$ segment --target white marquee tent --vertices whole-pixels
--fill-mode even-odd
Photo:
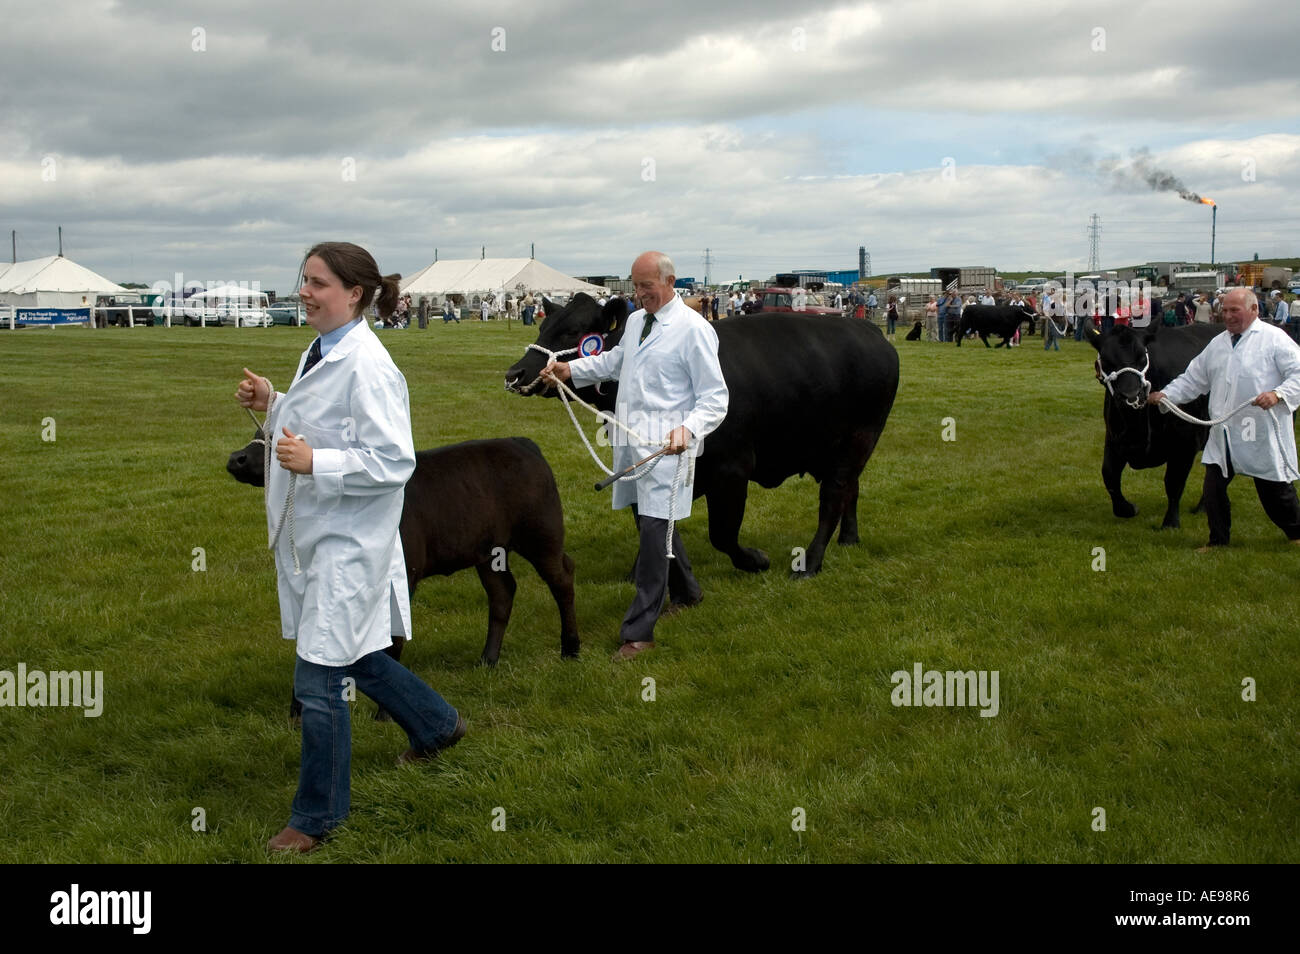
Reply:
[[[401,290],[418,302],[421,297],[441,298],[449,294],[471,296],[500,291],[515,294],[522,289],[535,294],[541,293],[548,296],[567,295],[585,292],[596,297],[609,294],[607,289],[578,280],[534,259],[522,258],[443,260],[434,262],[402,282]]]
[[[20,309],[79,309],[93,307],[97,295],[121,294],[129,290],[62,256],[48,256],[43,258],[17,262],[0,267],[0,305],[8,305]]]

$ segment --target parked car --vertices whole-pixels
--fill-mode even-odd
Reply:
[[[825,300],[820,294],[808,292],[804,289],[795,287],[767,287],[758,291],[761,304],[760,312],[771,313],[788,313],[797,312],[818,315],[841,315],[842,311],[827,306]]]
[[[1023,294],[1040,294],[1044,291],[1050,280],[1044,277],[1035,277],[1026,279],[1022,282],[1016,285],[1014,290]]]
[[[302,307],[299,301],[279,301],[269,307],[268,311],[274,324],[296,326],[301,324]]]
[[[128,327],[132,324],[150,326],[155,324],[156,316],[151,301],[147,301],[140,294],[124,294],[112,296],[98,296],[95,307],[97,320],[106,325]]]

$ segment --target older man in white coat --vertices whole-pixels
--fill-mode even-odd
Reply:
[[[1237,288],[1224,296],[1223,315],[1227,331],[1215,338],[1163,392],[1152,392],[1147,400],[1156,405],[1164,398],[1180,405],[1208,392],[1211,418],[1218,418],[1249,400],[1252,404],[1228,421],[1212,427],[1201,460],[1206,466],[1203,494],[1211,539],[1200,551],[1229,544],[1230,514],[1227,486],[1236,472],[1251,476],[1266,514],[1295,543],[1300,542],[1300,505],[1292,480],[1299,478],[1292,414],[1300,405],[1300,347],[1282,331],[1258,319],[1258,302],[1249,289]]]
[[[666,453],[643,479],[615,483],[613,508],[635,507],[640,542],[635,574],[637,593],[620,629],[622,643],[615,659],[629,659],[654,646],[654,628],[668,594],[670,611],[698,603],[703,597],[678,533],[673,529],[671,566],[666,554],[668,523],[689,516],[693,494],[693,463],[705,437],[723,421],[728,407],[728,391],[718,361],[718,338],[711,325],[683,303],[674,290],[675,268],[665,254],[651,251],[637,257],[630,274],[642,308],[630,315],[620,343],[602,354],[548,365],[542,373],[580,386],[615,379],[619,381],[616,416],[652,446],[630,446],[621,431],[610,436],[615,445],[614,468],[619,471],[666,445]],[[679,464],[673,455],[692,454],[682,467],[674,507],[670,507]]]

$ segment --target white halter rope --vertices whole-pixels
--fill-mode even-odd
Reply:
[[[563,382],[557,379],[553,382],[557,387],[563,404],[574,426],[593,460],[607,476],[613,476],[614,471],[605,465],[595,451],[577,419],[570,402],[572,400],[590,411],[604,423],[618,428],[628,435],[636,445],[648,447],[654,445],[615,417],[585,402]],[[665,543],[667,559],[674,559],[672,540],[675,528],[675,511],[678,492],[684,470],[686,453],[679,454],[670,490],[669,513]],[[539,351],[547,356],[550,362],[557,362],[560,356],[579,351],[576,347],[553,352],[533,342],[527,349]],[[639,471],[620,477],[619,481],[638,481],[650,473],[657,464],[656,460],[649,463]],[[527,386],[532,387],[542,379],[540,374]]]
[[[1140,369],[1127,366],[1122,367],[1108,374],[1102,372],[1100,355],[1097,359],[1095,371],[1098,379],[1104,384],[1111,396],[1120,399],[1115,393],[1113,383],[1121,374],[1128,373],[1137,374],[1145,390],[1142,396],[1137,399],[1137,403],[1124,399],[1127,405],[1139,410],[1145,402],[1145,397],[1153,389],[1146,375],[1150,365],[1149,353],[1147,353],[1144,366]]]
[[[287,523],[289,535],[290,550],[296,575],[302,573],[296,544],[294,510],[295,487],[297,474],[291,471],[289,475],[288,487],[285,501],[280,514],[279,522],[267,548],[274,550]],[[250,408],[246,408],[262,436],[252,442],[264,444],[264,500],[269,498],[273,435],[269,433],[264,423],[259,423]],[[269,422],[273,406],[277,398],[276,392],[271,388],[268,400],[265,422]]]
[[[1062,338],[1066,337],[1066,331],[1068,327],[1068,317],[1059,327],[1055,322],[1051,315],[1044,313],[1042,316],[1044,320],[1052,324],[1057,336]]]
[[[1253,404],[1254,399],[1247,400],[1220,417],[1207,421],[1200,420],[1185,412],[1166,397],[1159,404],[1162,413],[1171,412],[1184,421],[1197,425],[1210,427],[1222,424]],[[1289,480],[1300,479],[1300,474],[1289,463],[1282,452],[1279,424],[1271,409],[1264,412],[1270,424],[1270,436],[1272,447],[1282,461],[1286,471],[1296,476],[1287,476]]]

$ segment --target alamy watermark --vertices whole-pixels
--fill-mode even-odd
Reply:
[[[925,670],[922,663],[916,662],[911,673],[905,670],[895,671],[890,678],[894,688],[891,693],[891,702],[895,707],[912,706],[980,707],[980,717],[995,717],[999,711],[999,671],[951,671]]]
[[[0,670],[0,707],[82,707],[86,718],[100,717],[103,710],[103,671],[54,671],[28,670],[25,663],[19,663],[16,671]]]
[[[1089,278],[1076,281],[1073,273],[1066,271],[1064,283],[1054,279],[1043,286],[1041,307],[1045,315],[1057,317],[1092,316],[1100,314],[1113,314],[1120,305],[1133,309],[1136,305],[1137,315],[1149,315],[1152,295],[1151,282],[1143,278],[1130,281],[1110,279],[1095,281]]]
[[[163,317],[170,308],[172,315],[182,315],[188,318],[212,317],[217,313],[227,311],[233,306],[255,304],[261,292],[260,280],[248,281],[186,280],[182,272],[175,272],[173,282],[161,279],[154,282],[150,289],[152,294],[161,296],[152,309],[156,317]],[[231,289],[231,295],[216,298],[196,297],[201,293],[211,292],[218,289]]]
[[[56,891],[51,896],[50,923],[54,925],[130,925],[134,934],[149,934],[151,929],[151,891],[83,891],[78,883],[72,883],[69,891]]]

